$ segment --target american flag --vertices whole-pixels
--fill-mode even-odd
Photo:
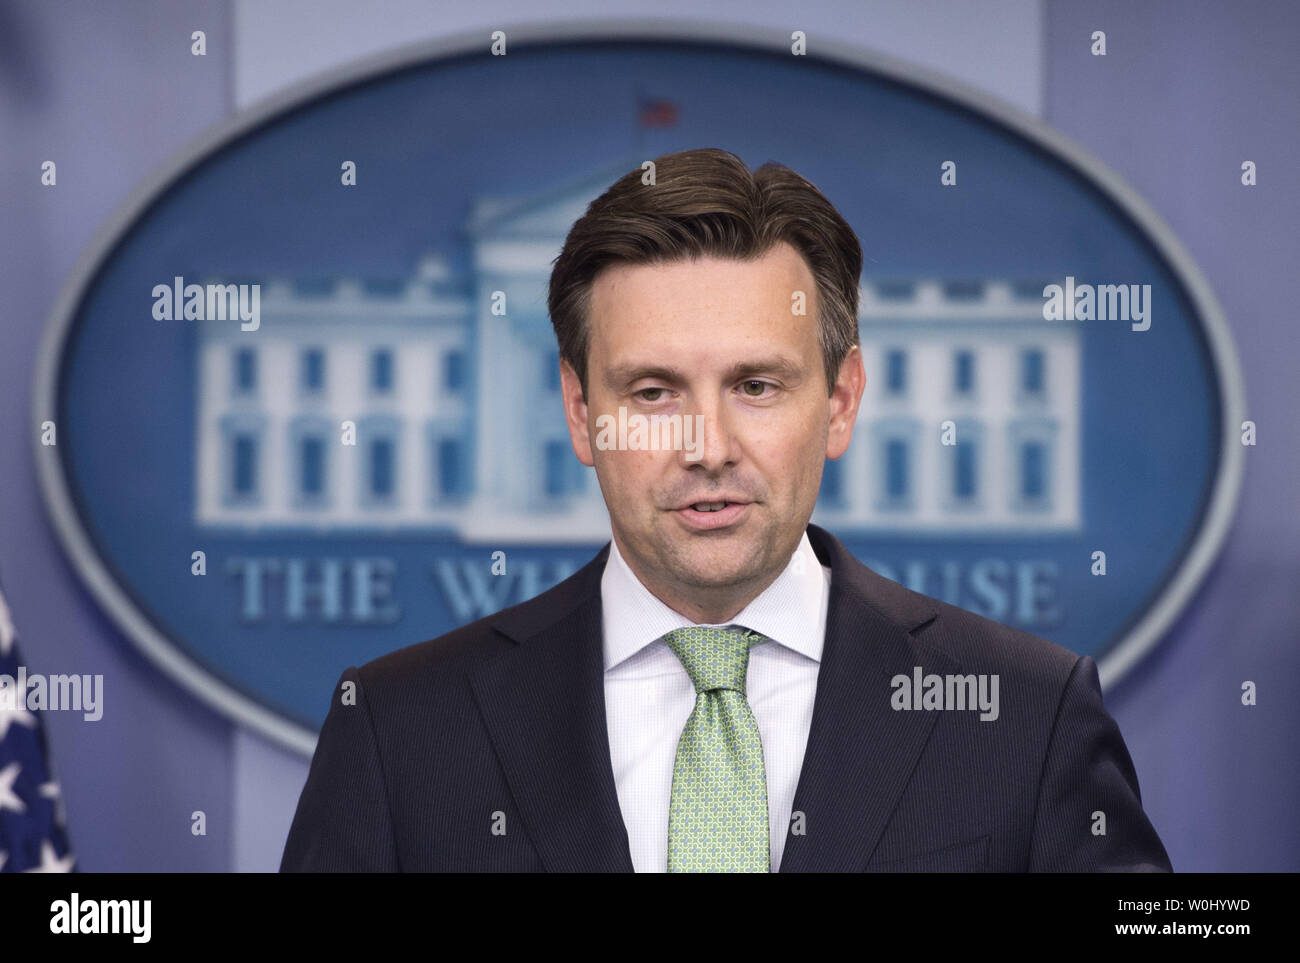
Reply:
[[[14,687],[19,665],[16,633],[3,593],[0,589],[0,872],[68,872],[73,870],[75,861],[66,833],[58,783],[51,776],[44,733],[39,716],[26,708],[26,692],[17,692]]]

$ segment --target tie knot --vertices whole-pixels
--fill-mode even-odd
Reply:
[[[698,693],[718,689],[730,689],[744,694],[749,652],[750,647],[761,640],[762,636],[748,629],[692,626],[671,631],[664,637],[668,645],[683,664]]]

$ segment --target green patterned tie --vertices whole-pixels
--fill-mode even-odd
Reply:
[[[671,793],[668,838],[668,872],[769,872],[769,820],[763,752],[759,730],[744,692],[750,647],[764,638],[751,630],[694,626],[668,632],[664,639],[686,669],[697,691],[696,703],[678,742]]]

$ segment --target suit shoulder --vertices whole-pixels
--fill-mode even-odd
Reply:
[[[473,621],[436,637],[402,647],[365,663],[358,669],[368,690],[404,679],[431,674],[463,672],[503,651],[513,643],[492,628],[496,613]]]
[[[433,638],[397,649],[362,665],[359,670],[366,688],[385,687],[415,681],[423,684],[438,678],[457,677],[511,649],[524,638],[547,627],[572,612],[577,606],[591,601],[593,567],[604,559],[602,554],[587,565],[552,587],[534,597],[482,617]],[[598,592],[600,568],[596,568],[594,590]]]
[[[997,671],[1004,675],[1019,676],[1030,682],[1062,687],[1073,671],[1080,658],[1077,653],[1026,630],[1011,626],[940,600],[926,597],[938,616],[914,634],[924,644],[940,649],[964,665],[982,671]]]

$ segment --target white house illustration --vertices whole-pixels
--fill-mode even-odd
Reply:
[[[273,279],[261,283],[261,325],[253,332],[224,320],[197,321],[195,521],[200,527],[254,532],[414,531],[445,534],[476,543],[593,543],[609,538],[609,521],[594,473],[574,457],[560,406],[557,347],[545,304],[550,268],[571,225],[615,178],[640,164],[635,159],[525,199],[480,198],[467,218],[469,276],[455,276],[442,255],[426,255],[410,277],[394,283],[339,279],[318,285]],[[815,521],[841,533],[1026,534],[1076,532],[1081,526],[1079,322],[1043,321],[1042,285],[914,279],[863,283],[859,316],[867,386],[848,453],[826,465]],[[493,292],[504,292],[506,312],[493,314]]]

